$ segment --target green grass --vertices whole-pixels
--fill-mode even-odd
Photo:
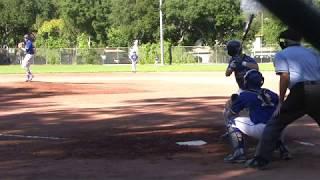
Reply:
[[[131,72],[131,65],[32,65],[31,68],[34,73],[92,73],[113,72]],[[212,64],[208,65],[196,64],[184,64],[182,65],[138,65],[137,68],[138,72],[204,72],[225,71],[227,64]],[[24,72],[20,65],[2,65],[0,68],[0,74],[19,74]],[[263,71],[273,71],[274,69],[272,64],[268,63],[266,64],[259,64],[260,70]]]

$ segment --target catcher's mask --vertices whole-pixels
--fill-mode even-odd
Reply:
[[[232,40],[227,43],[227,47],[228,55],[232,56],[239,55],[241,53],[242,49],[241,42],[237,40]]]
[[[279,46],[283,49],[284,49],[290,46],[295,46],[300,45],[300,42],[302,38],[302,36],[298,33],[290,29],[288,29],[280,33],[279,38],[278,36],[278,40]]]
[[[244,88],[247,89],[260,89],[264,83],[264,78],[262,74],[258,71],[254,69],[250,69],[252,70],[247,71],[245,75],[244,76]]]

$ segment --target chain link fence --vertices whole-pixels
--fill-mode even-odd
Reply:
[[[223,63],[227,63],[230,57],[228,55],[225,46],[216,46],[212,48],[213,47],[205,46],[175,46],[171,48],[172,54],[172,58],[174,63],[198,63],[204,64]]]
[[[37,48],[35,57],[33,60],[33,64],[62,64],[66,65],[71,64],[130,64],[129,56],[129,48],[125,47],[120,47],[118,48],[92,48],[88,49],[70,48],[51,49],[43,48]],[[177,64],[197,63],[202,64],[209,64],[228,63],[230,57],[228,55],[225,46],[216,46],[212,47],[206,46],[173,46],[170,50],[171,57],[170,62]],[[5,49],[0,49],[0,64],[20,64],[24,56],[24,51],[18,48],[7,48]],[[260,63],[268,62],[272,62],[274,55],[274,51],[270,50],[270,51],[253,52],[249,52],[249,54],[253,57]],[[245,51],[247,55],[249,51]]]
[[[251,56],[256,59],[257,62],[260,63],[268,63],[273,61],[274,59],[275,53],[280,50],[280,49],[278,44],[268,44],[267,46],[263,46],[260,48],[256,50],[252,50],[251,52]]]
[[[128,52],[129,48],[93,48],[89,49],[69,48],[52,49],[42,48],[37,48],[35,56],[32,63],[41,65],[44,64],[66,64],[64,65],[73,64],[129,64],[130,62],[128,56]],[[6,49],[0,49],[0,64],[20,64],[25,55],[24,51],[18,48],[8,48]]]

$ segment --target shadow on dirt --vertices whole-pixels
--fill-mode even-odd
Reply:
[[[1,94],[7,94],[0,97],[0,107],[8,111],[25,106],[31,108],[51,106],[51,110],[41,111],[32,111],[16,113],[9,113],[0,115],[0,156],[3,162],[42,159],[59,160],[74,159],[125,160],[148,159],[158,158],[168,160],[180,159],[184,157],[195,162],[199,161],[206,166],[211,163],[221,164],[223,158],[229,150],[226,141],[222,141],[220,137],[224,132],[224,127],[222,117],[222,111],[227,97],[214,96],[190,98],[171,98],[147,99],[123,102],[129,105],[104,108],[86,108],[54,109],[54,104],[40,103],[26,103],[24,98],[42,98],[53,96],[66,95],[58,92],[41,92],[35,93],[32,88],[1,88]],[[310,118],[296,123],[290,130],[289,135],[295,138],[299,136],[299,130],[310,126]],[[205,140],[208,144],[198,147],[180,146],[175,143],[181,141],[190,141],[192,140]],[[223,173],[226,169],[233,170],[232,166],[223,165],[224,168],[209,168],[216,174]],[[311,127],[307,133],[317,134],[318,129]],[[36,137],[57,137],[65,139],[42,139]],[[23,135],[26,137],[10,137],[5,135]],[[289,138],[289,145],[294,145],[293,138]],[[304,140],[312,139],[308,135]]]
[[[222,148],[220,141],[220,136],[224,131],[221,113],[223,106],[222,104],[212,104],[209,99],[218,100],[216,99],[224,100],[224,97],[204,97],[202,98],[184,98],[152,99],[130,102],[132,105],[127,106],[115,107],[107,109],[85,109],[53,110],[45,112],[27,112],[0,116],[0,128],[2,133],[20,134],[32,136],[57,137],[62,137],[67,139],[59,141],[43,141],[38,139],[18,138],[17,141],[25,141],[20,145],[23,146],[24,152],[17,156],[14,150],[20,144],[16,144],[12,146],[5,143],[11,141],[13,137],[0,137],[4,145],[1,149],[9,152],[7,158],[33,158],[36,156],[50,157],[51,153],[42,153],[50,150],[55,158],[133,158],[151,155],[162,155],[169,156],[176,153],[183,152],[192,152],[199,151],[202,149],[176,145],[176,141],[203,140],[209,143],[218,143],[217,147]],[[8,100],[4,104],[0,102],[0,106],[7,106],[7,104],[14,103],[10,106],[15,106],[14,99]],[[35,106],[39,107],[42,104],[29,104],[29,107]],[[27,93],[29,91],[19,90]]]

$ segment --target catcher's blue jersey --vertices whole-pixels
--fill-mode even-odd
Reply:
[[[232,102],[231,110],[234,114],[238,114],[241,110],[245,109],[245,108],[249,110],[249,115],[251,120],[254,124],[265,123],[270,119],[273,113],[276,109],[279,101],[278,96],[277,94],[267,89],[259,89],[261,90],[249,91],[243,91],[233,103]]]
[[[234,74],[238,85],[241,89],[244,89],[243,84],[243,77],[248,70],[250,70],[250,68],[242,65],[242,63],[243,61],[256,64],[258,63],[252,58],[251,57],[244,54],[241,56],[234,56],[230,58],[228,68],[230,68],[234,70]],[[234,61],[236,65],[237,66],[233,68],[229,65]]]

